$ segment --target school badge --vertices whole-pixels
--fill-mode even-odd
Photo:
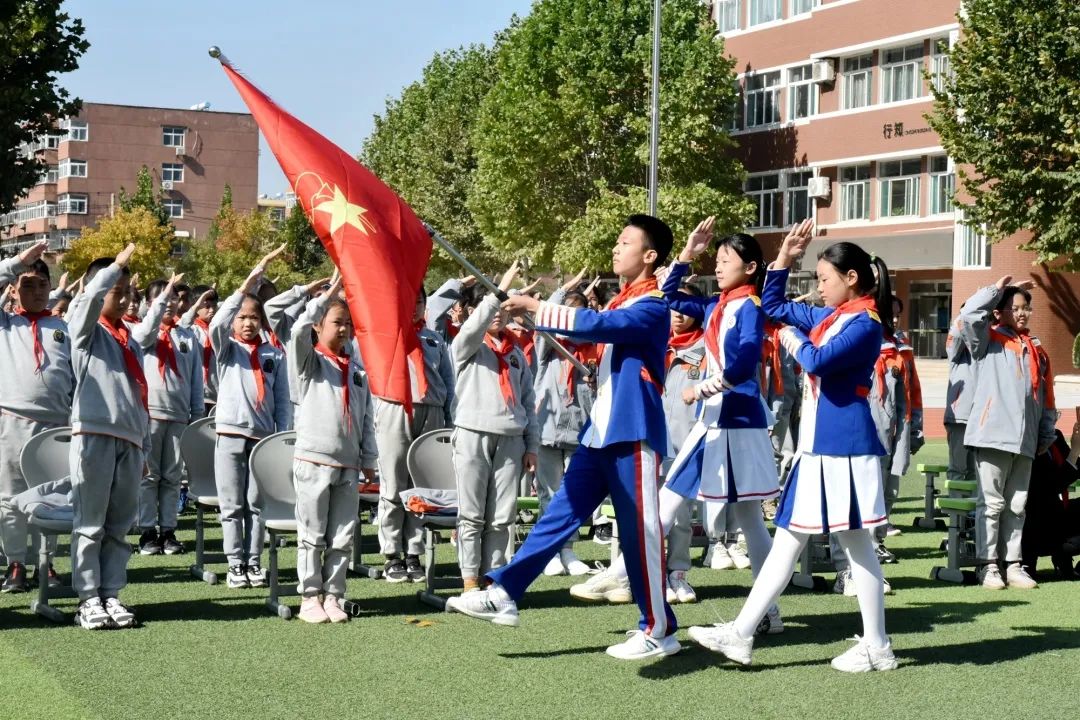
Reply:
[[[511,357],[510,360],[510,364],[513,368],[517,369],[520,367],[518,361],[516,357]]]
[[[271,359],[265,359],[262,365],[263,371],[265,373],[272,373],[274,370],[274,361]]]
[[[700,369],[697,367],[691,367],[688,371],[687,375],[689,379],[694,380],[698,380],[700,377]]]
[[[184,353],[188,353],[189,351],[189,347],[187,342],[185,341],[181,341],[179,345],[180,352]]]
[[[63,343],[65,340],[65,335],[62,330],[56,329],[53,333],[53,340],[57,343]]]
[[[363,382],[362,377],[359,371],[355,371],[353,375],[353,384],[358,387],[362,387]]]
[[[431,338],[425,338],[425,342],[431,347],[435,347],[437,346],[437,342],[435,339]]]

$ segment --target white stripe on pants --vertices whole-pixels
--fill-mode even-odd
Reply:
[[[315,464],[301,460],[293,460],[293,478],[296,495],[295,511],[298,534],[297,569],[302,595],[309,597],[325,593],[341,598],[345,595],[346,578],[356,524],[359,504],[357,489],[359,470]]]
[[[150,419],[151,447],[147,462],[149,472],[140,482],[138,527],[146,530],[158,527],[163,531],[176,529],[177,517],[183,466],[180,450],[180,439],[187,423]]]
[[[249,456],[257,440],[240,436],[218,435],[215,450],[214,464],[219,503],[219,512],[223,536],[223,549],[230,566],[259,563],[265,537],[265,526],[261,518],[261,501],[257,486],[251,479],[249,468]]]
[[[453,454],[459,505],[457,542],[460,569],[463,578],[476,578],[506,564],[510,553],[511,530],[516,514],[518,484],[525,450],[524,436],[507,436],[470,430],[458,427],[452,434]]]
[[[1008,563],[1017,563],[1021,561],[1021,543],[1032,463],[1032,458],[995,449],[975,448],[975,454],[979,480],[976,508],[976,558],[981,563],[993,563],[1001,559]]]
[[[72,583],[81,601],[93,597],[116,597],[127,581],[127,564],[132,547],[125,536],[136,520],[138,485],[144,467],[144,454],[142,449],[124,440],[104,435],[78,434],[72,436],[69,457],[73,496]]]
[[[387,556],[399,556],[404,550],[407,554],[418,555],[424,553],[423,529],[412,514],[405,511],[399,494],[411,487],[406,461],[408,448],[418,436],[445,426],[443,407],[414,404],[411,422],[401,404],[376,400],[375,424],[377,445],[379,453],[380,493],[378,520],[381,553]]]
[[[11,506],[10,501],[14,496],[28,489],[20,464],[21,452],[26,441],[34,435],[56,426],[38,422],[4,412],[0,414],[0,541],[8,562],[26,563],[28,530],[26,516]]]

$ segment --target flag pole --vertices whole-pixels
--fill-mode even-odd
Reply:
[[[425,222],[424,224],[435,243],[439,245],[454,260],[460,264],[465,271],[476,278],[478,282],[495,294],[502,302],[507,299],[508,295],[492,282],[429,224]],[[592,375],[593,371],[578,359],[563,345],[547,332],[536,330],[538,334],[546,339],[554,349],[559,354],[587,377]],[[527,329],[535,330],[535,326],[531,319],[526,317],[524,325]]]

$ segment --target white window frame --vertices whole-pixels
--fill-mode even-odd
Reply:
[[[65,193],[58,196],[57,209],[57,214],[79,214],[83,215],[87,214],[88,208],[88,198],[87,194]]]
[[[819,84],[813,80],[813,63],[787,68],[786,75],[788,91],[787,96],[787,113],[786,118],[790,121],[812,117],[818,113],[819,99]],[[805,114],[797,114],[796,109],[798,105],[796,96],[800,93],[806,93],[808,110]],[[793,80],[793,74],[804,70],[808,74],[799,80]]]
[[[931,85],[940,92],[944,92],[948,81],[953,75],[950,58],[948,54],[952,44],[951,37],[944,37],[931,39],[931,65],[930,69],[931,79]]]
[[[752,27],[767,23],[783,21],[783,0],[748,0],[749,9],[747,23],[747,27]]]
[[[60,128],[66,131],[61,137],[61,142],[72,142],[70,141],[84,142],[88,141],[88,121],[69,119],[64,120]]]
[[[161,171],[161,182],[170,181],[174,183],[182,183],[184,180],[184,172],[185,168],[183,163],[163,163]]]
[[[162,206],[168,213],[169,219],[182,219],[184,216],[184,212],[183,201],[179,199],[166,198],[162,200]]]
[[[954,267],[960,269],[972,269],[989,268],[991,264],[991,247],[986,232],[985,225],[974,227],[965,223],[965,213],[959,208],[955,212],[954,241]]]
[[[800,168],[783,174],[782,181],[784,189],[783,208],[785,227],[790,227],[803,220],[814,217],[815,211],[815,202],[809,195],[808,183],[810,179],[814,177],[814,171],[809,168]],[[795,200],[797,195],[803,195],[805,198],[806,216],[797,218],[793,214],[795,207]],[[805,175],[805,182],[801,185],[794,184],[797,176],[802,180]]]
[[[880,218],[884,219],[902,217],[920,217],[921,174],[921,158],[908,158],[898,160],[878,162],[877,166]],[[892,203],[892,191],[894,183],[902,183],[907,187],[903,209],[901,213],[895,213]],[[917,163],[920,167],[919,171],[904,173],[904,163]],[[885,175],[886,168],[897,166],[902,174],[892,175]]]
[[[66,158],[59,161],[58,168],[58,176],[60,179],[72,177],[79,177],[83,178],[88,177],[88,166],[86,161],[72,158]]]
[[[753,175],[748,178],[744,187],[744,192],[755,204],[757,208],[757,218],[747,227],[756,228],[771,228],[780,227],[781,213],[782,209],[780,205],[783,199],[783,173],[777,172]],[[750,184],[757,182],[764,184],[767,178],[776,178],[776,187],[751,189]],[[765,208],[768,208],[768,214],[772,224],[764,224],[765,214]]]
[[[928,170],[930,178],[930,215],[944,215],[954,213],[954,208],[951,196],[955,191],[956,178],[954,165],[950,158],[941,154],[928,158]],[[945,169],[935,169],[934,164],[945,161]]]
[[[860,221],[870,220],[871,172],[869,163],[860,164],[843,166],[838,168],[838,178],[840,186],[841,222]],[[848,170],[853,171],[855,175],[854,179],[844,180],[844,172]],[[860,177],[860,170],[865,170],[865,177]]]
[[[781,71],[777,70],[746,76],[744,84],[743,121],[745,128],[757,128],[773,126],[780,123],[780,96],[783,85],[783,75]],[[762,122],[755,122],[755,114],[751,109],[751,104],[757,109],[760,102]],[[751,88],[751,84],[758,80],[764,84],[759,88]],[[775,82],[770,85],[766,84],[770,78],[775,78]]]
[[[163,145],[167,147],[178,147],[182,148],[186,147],[186,127],[180,126],[162,126],[162,135]]]
[[[42,173],[37,182],[36,185],[49,184],[55,184],[59,178],[59,165],[49,165],[46,170]]]
[[[879,60],[881,80],[880,98],[883,104],[913,100],[923,96],[923,82],[922,73],[924,65],[925,52],[924,43],[920,41],[906,46],[886,48],[879,51]],[[894,92],[897,88],[896,77],[905,83],[910,80],[912,95],[899,96]],[[891,62],[886,61],[888,53],[902,53],[902,59]]]
[[[847,110],[865,108],[873,105],[873,54],[866,53],[861,55],[844,58],[840,61],[843,88],[842,109]],[[853,84],[856,79],[861,79],[865,85],[865,91],[859,94]],[[848,66],[849,62],[858,64],[852,70]]]
[[[820,0],[790,0],[789,7],[789,17],[806,14],[811,12],[820,5]]]
[[[741,29],[741,10],[742,12],[741,0],[718,0],[715,2],[716,24],[717,22],[718,33],[722,34],[736,31]]]

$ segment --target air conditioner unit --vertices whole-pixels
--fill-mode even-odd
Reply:
[[[830,84],[834,82],[836,77],[835,65],[831,59],[818,59],[813,62],[812,78],[814,82],[825,84]]]
[[[162,190],[170,191],[173,190],[174,184],[172,180],[161,180],[161,186]]]
[[[807,185],[808,197],[815,198],[826,199],[830,197],[831,187],[831,183],[829,177],[817,176],[809,179]]]
[[[183,146],[178,146],[174,148],[175,156],[180,157],[186,157],[186,148]]]

